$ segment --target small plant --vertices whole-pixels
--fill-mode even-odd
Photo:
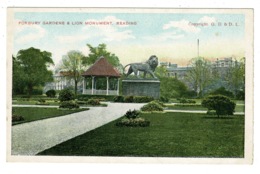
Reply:
[[[100,105],[100,101],[97,99],[89,99],[87,102],[87,104],[94,106]]]
[[[65,90],[61,90],[59,94],[59,98],[58,98],[61,102],[65,101],[69,101],[75,99],[75,95],[74,94],[71,90],[67,89],[63,89]]]
[[[62,103],[61,101],[59,108],[70,109],[78,109],[79,107],[80,106],[76,103],[72,101],[63,101]]]
[[[155,101],[151,101],[153,102],[150,102],[142,107],[141,110],[142,111],[146,111],[150,112],[155,111],[163,111],[163,106],[157,102]]]
[[[55,97],[56,93],[56,91],[52,89],[50,91],[49,89],[46,93],[47,97],[48,97],[52,98]]]
[[[202,106],[207,108],[209,110],[207,111],[214,110],[215,110],[218,117],[221,115],[233,115],[233,112],[234,114],[236,104],[227,97],[222,95],[213,95],[208,97],[202,101]]]
[[[129,119],[134,119],[138,117],[139,117],[140,112],[136,110],[130,111],[132,110],[128,110],[124,116],[128,118]]]

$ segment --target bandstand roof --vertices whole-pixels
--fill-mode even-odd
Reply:
[[[113,77],[121,77],[120,73],[107,61],[105,57],[100,57],[93,65],[82,74],[82,76],[96,76]]]

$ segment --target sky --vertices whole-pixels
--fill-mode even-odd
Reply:
[[[197,41],[199,38],[199,55],[208,59],[212,59],[228,57],[242,58],[245,53],[245,18],[244,14],[188,13],[114,13],[60,12],[16,12],[14,15],[14,38],[13,54],[16,55],[19,50],[33,47],[48,51],[52,53],[52,58],[57,66],[63,55],[72,50],[76,50],[80,51],[87,56],[89,52],[88,48],[85,44],[91,44],[93,47],[104,42],[107,46],[107,50],[113,53],[119,57],[121,63],[124,65],[135,62],[144,62],[152,55],[156,55],[160,62],[166,62],[176,63],[180,66],[186,66],[190,59],[198,56],[198,50]]]

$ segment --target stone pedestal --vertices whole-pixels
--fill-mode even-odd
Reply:
[[[123,95],[128,96],[149,96],[155,98],[155,99],[159,99],[160,95],[160,81],[156,79],[135,79],[127,79],[122,81],[122,89]]]

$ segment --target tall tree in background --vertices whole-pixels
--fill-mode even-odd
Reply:
[[[29,96],[31,95],[34,88],[35,87],[42,85],[44,85],[44,83],[52,80],[52,73],[48,68],[49,66],[54,65],[52,58],[51,59],[52,54],[49,52],[38,49],[31,47],[31,48],[24,50],[20,50],[15,58],[14,56],[13,59],[13,89],[16,90],[20,90],[15,92],[26,92]],[[24,89],[20,89],[18,88],[22,88]]]
[[[88,47],[90,51],[89,55],[84,59],[83,63],[87,65],[91,65],[95,63],[97,59],[101,57],[102,56],[104,56],[112,66],[116,68],[121,72],[122,67],[123,67],[120,63],[119,59],[115,54],[108,51],[107,50],[106,44],[100,44],[96,47],[91,46],[93,45],[87,44]]]
[[[234,63],[229,69],[228,73],[226,77],[226,81],[228,82],[229,89],[236,95],[237,95],[239,91],[244,90],[245,84],[245,58],[243,58],[239,61],[235,61]]]
[[[66,73],[68,77],[71,77],[74,81],[74,90],[76,95],[77,95],[78,83],[82,78],[81,74],[82,74],[85,69],[85,65],[83,64],[83,60],[85,60],[85,56],[79,51],[71,50],[73,51],[69,51],[65,56],[63,56],[61,64],[59,68]]]
[[[202,96],[205,89],[212,81],[211,65],[210,62],[205,59],[201,57],[197,57],[199,58],[193,58],[190,62],[189,66],[190,68],[187,73],[187,80],[191,85],[195,91],[197,91],[198,96],[200,97]]]

